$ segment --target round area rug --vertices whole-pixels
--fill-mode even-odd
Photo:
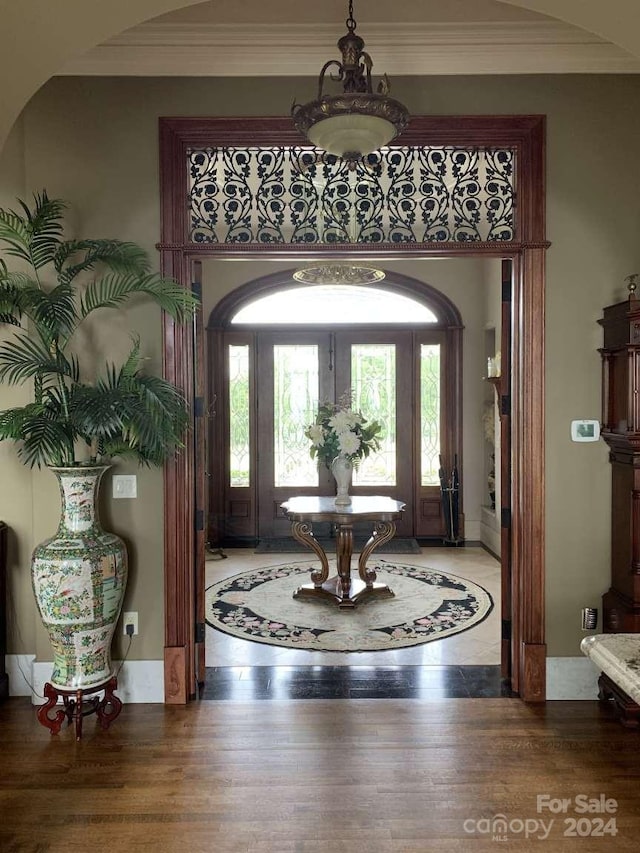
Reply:
[[[388,584],[395,594],[394,598],[374,600],[361,604],[353,610],[343,611],[330,602],[293,599],[293,593],[301,584],[310,582],[311,563],[285,564],[246,572],[213,584],[206,591],[206,622],[212,627],[239,638],[266,644],[306,650],[351,652],[393,649],[422,644],[467,630],[482,621],[491,611],[493,602],[488,592],[473,582],[443,572],[379,560],[374,565],[378,580]],[[335,574],[335,563],[329,574]]]

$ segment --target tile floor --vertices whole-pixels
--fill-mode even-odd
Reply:
[[[502,686],[499,666],[484,665],[458,666],[423,666],[419,665],[391,666],[295,666],[207,667],[205,683],[200,692],[201,700],[230,700],[234,701],[367,698],[435,700],[457,698],[493,698],[503,695],[511,695]]]
[[[487,668],[481,684],[495,684],[495,669],[500,663],[500,564],[481,547],[458,548],[423,548],[420,555],[386,555],[386,559],[441,570],[476,582],[490,593],[494,601],[494,609],[483,622],[463,633],[417,646],[392,651],[351,653],[305,651],[298,649],[285,649],[230,637],[208,626],[206,630],[206,665],[219,673],[208,673],[209,681],[216,678],[221,682],[228,678],[240,679],[249,677],[246,668],[263,667],[265,672],[250,674],[257,684],[274,683],[274,667],[293,667],[301,671],[306,667],[323,667],[323,676],[337,678],[336,667],[351,667],[354,678],[371,682],[371,667],[377,670],[376,678],[399,679],[397,667],[414,667],[413,686],[428,690],[445,684],[456,685],[455,690],[466,690],[471,677],[469,667]],[[253,568],[289,562],[307,562],[305,554],[254,554],[252,549],[226,549],[227,559],[209,558],[206,565],[206,585]],[[443,667],[452,668],[444,679],[436,675]],[[235,672],[225,670],[233,667]]]

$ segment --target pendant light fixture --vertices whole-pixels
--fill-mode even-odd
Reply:
[[[310,285],[363,285],[380,283],[385,278],[385,274],[382,270],[372,267],[346,263],[332,262],[326,262],[299,269],[293,273],[292,278],[299,283]]]
[[[371,76],[372,59],[364,50],[365,43],[356,33],[356,22],[353,16],[353,2],[350,0],[348,8],[347,33],[337,42],[343,61],[330,60],[324,64],[319,74],[318,99],[302,105],[293,103],[292,116],[296,127],[314,146],[344,159],[352,170],[362,157],[386,145],[405,129],[408,122],[408,112],[404,105],[389,96],[389,81],[385,74],[380,82],[377,92],[373,92]],[[329,77],[343,86],[343,92],[335,95],[324,94],[325,75],[331,69],[336,69]]]

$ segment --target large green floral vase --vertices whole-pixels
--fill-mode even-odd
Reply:
[[[100,526],[96,504],[100,481],[108,466],[80,467],[50,468],[59,480],[62,506],[61,518],[56,535],[35,547],[32,562],[32,583],[41,618],[48,631],[54,654],[54,666],[51,683],[55,688],[63,690],[90,689],[107,682],[113,674],[110,650],[115,626],[120,613],[127,581],[127,556],[125,546],[121,539],[113,534],[104,532]]]

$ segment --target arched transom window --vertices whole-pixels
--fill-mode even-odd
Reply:
[[[437,317],[424,303],[410,297],[379,287],[371,287],[347,285],[316,285],[311,287],[299,286],[274,292],[246,304],[231,318],[232,325],[242,324],[261,325],[284,324],[299,325],[312,323],[341,325],[350,324],[431,324],[437,322]]]

